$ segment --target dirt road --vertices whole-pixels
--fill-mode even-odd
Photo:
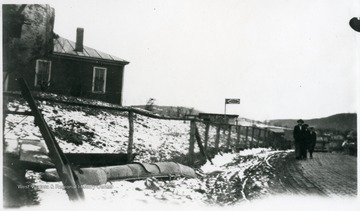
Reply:
[[[291,193],[299,195],[310,195],[350,197],[356,197],[357,193],[357,157],[338,153],[327,153],[319,152],[314,154],[314,159],[301,160],[299,161],[294,159],[294,153],[289,153],[284,159],[277,161],[277,172],[275,181],[271,188],[273,193]]]

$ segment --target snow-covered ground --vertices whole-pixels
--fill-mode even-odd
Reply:
[[[127,112],[114,111],[110,110],[91,109],[84,107],[74,106],[46,101],[41,101],[39,106],[49,126],[53,131],[58,142],[63,151],[67,153],[117,153],[119,152],[126,153],[128,145],[129,124],[127,116]],[[161,120],[149,118],[141,115],[135,115],[134,120],[134,139],[133,152],[137,154],[136,161],[143,162],[151,162],[170,159],[175,156],[179,156],[188,153],[188,143],[190,123],[187,121]],[[5,137],[8,142],[13,142],[9,144],[14,146],[14,142],[29,139],[33,139],[38,140],[42,139],[40,131],[34,124],[34,118],[31,116],[26,117],[18,115],[10,115],[7,116],[5,124]],[[8,104],[9,110],[18,111],[28,111],[29,109],[22,101],[14,100]]]
[[[120,200],[134,200],[143,203],[163,203],[175,205],[187,204],[202,205],[232,205],[247,200],[244,188],[250,172],[247,171],[262,162],[265,163],[267,158],[274,154],[283,153],[278,151],[273,151],[269,149],[260,148],[256,149],[246,150],[236,154],[232,153],[217,154],[212,161],[213,163],[208,162],[197,170],[198,178],[179,178],[172,180],[159,180],[155,178],[150,178],[133,182],[125,181],[113,181],[101,186],[84,186],[85,200],[93,202],[97,201],[102,202],[116,203]],[[36,172],[28,171],[26,177],[30,180],[37,191],[40,204],[52,204],[54,199],[58,203],[62,204],[68,201],[67,196],[61,182],[46,182],[41,180],[40,174]],[[260,188],[267,184],[266,175],[262,175],[257,182]]]
[[[267,192],[272,172],[269,160],[276,155],[280,158],[289,152],[274,151],[267,149],[254,149],[243,151],[237,154],[231,153],[220,154],[214,157],[213,164],[207,163],[198,170],[199,177],[194,179],[179,178],[174,180],[158,180],[154,178],[132,182],[124,181],[114,181],[101,186],[84,186],[85,200],[80,202],[69,202],[60,182],[50,183],[39,180],[39,173],[28,172],[27,177],[32,180],[37,190],[39,205],[23,208],[27,210],[36,209],[45,210],[57,208],[72,210],[84,209],[93,210],[103,209],[158,210],[186,210],[190,209],[199,210],[301,210],[343,210],[357,210],[358,206],[357,201],[345,198],[329,199],[314,197],[287,195],[271,195]],[[251,192],[262,193],[261,197],[247,199]],[[264,171],[264,167],[268,168],[268,171]]]

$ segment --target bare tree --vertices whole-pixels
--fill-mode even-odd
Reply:
[[[192,115],[194,111],[194,108],[190,108],[188,111],[188,115]]]
[[[181,117],[183,113],[183,108],[178,106],[177,108],[176,106],[176,117]]]
[[[145,108],[145,110],[152,111],[154,110],[154,106],[155,100],[154,98],[150,98],[147,102]]]

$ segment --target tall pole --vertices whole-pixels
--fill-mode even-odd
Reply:
[[[190,130],[189,147],[189,161],[191,165],[195,163],[193,163],[194,161],[194,150],[196,131],[196,124],[194,120],[193,119],[190,123]]]
[[[49,156],[54,164],[57,171],[61,179],[64,186],[66,192],[70,200],[74,201],[84,199],[84,193],[80,182],[78,177],[75,173],[70,163],[60,148],[54,135],[45,120],[42,114],[38,108],[26,82],[21,76],[17,78],[20,88],[21,92],[24,98],[28,104],[34,117],[35,125],[37,125],[44,139],[46,145],[49,152]]]
[[[226,98],[225,100],[224,113],[224,123],[228,123],[226,119]]]
[[[134,126],[134,114],[132,110],[128,112],[129,129],[128,145],[127,154],[127,163],[128,163],[132,162],[133,156],[132,152],[133,146],[133,142]]]

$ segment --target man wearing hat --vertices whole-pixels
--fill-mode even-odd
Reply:
[[[314,157],[312,156],[316,143],[317,136],[315,130],[314,132],[314,127],[310,127],[309,129],[310,133],[309,137],[308,150],[310,155],[310,159],[311,159]]]
[[[303,125],[304,121],[301,119],[300,119],[296,122],[299,124],[295,126],[293,131],[293,135],[295,142],[295,157],[297,160],[301,159],[301,155],[300,153],[301,147],[304,143],[304,131],[303,133],[304,128]]]

